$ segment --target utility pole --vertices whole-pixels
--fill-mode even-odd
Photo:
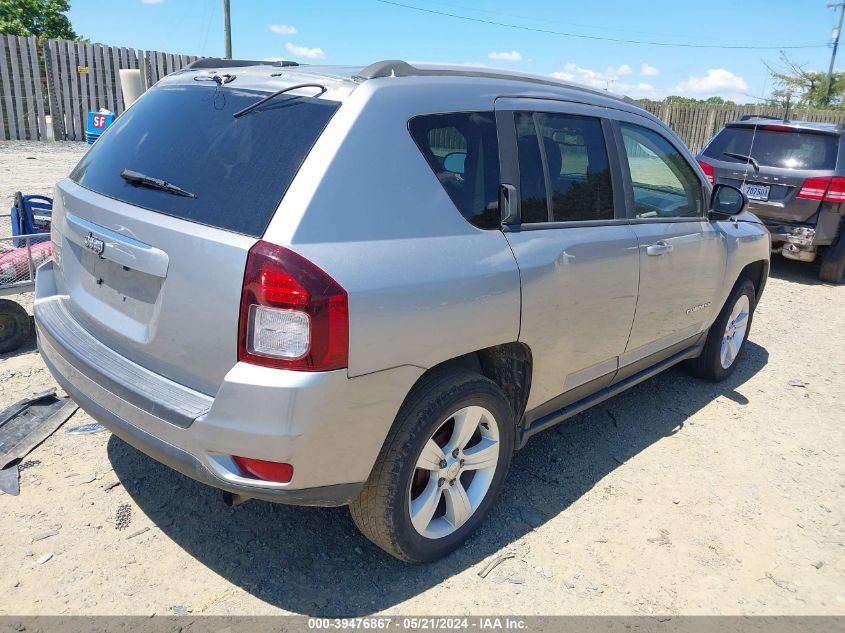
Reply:
[[[231,31],[230,10],[230,0],[223,0],[224,27],[225,39],[225,59],[232,59]],[[840,21],[840,27],[841,25],[841,19]],[[834,50],[834,56],[835,54],[835,48]]]
[[[843,17],[845,17],[845,2],[827,4],[827,8],[839,9],[839,17],[838,24],[832,34],[834,40],[831,59],[828,73],[828,77],[825,101],[825,104],[829,104],[830,100],[833,78],[833,74],[834,64],[837,52],[840,35],[843,23]]]

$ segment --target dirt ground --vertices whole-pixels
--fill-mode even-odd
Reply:
[[[291,612],[315,615],[422,614],[845,614],[845,397],[845,287],[820,284],[814,267],[777,259],[754,322],[745,356],[732,378],[722,384],[703,383],[673,369],[533,440],[515,458],[504,493],[489,520],[460,552],[431,566],[410,567],[388,557],[357,533],[346,510],[286,507],[253,501],[232,510],[223,505],[219,493],[167,469],[105,432],[93,435],[69,436],[64,430],[90,421],[82,411],[27,457],[18,498],[0,494],[0,614],[270,614]],[[84,151],[84,145],[0,143],[0,205],[9,207],[14,189],[47,194]],[[23,350],[0,358],[0,407],[54,384],[31,341]],[[514,554],[483,580],[477,575],[485,563],[500,554]]]

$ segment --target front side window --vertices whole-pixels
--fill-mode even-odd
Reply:
[[[410,119],[409,130],[416,144],[452,201],[464,217],[475,226],[486,229],[498,228],[500,224],[498,201],[499,173],[498,150],[495,119],[492,112],[464,112],[458,113],[424,115]]]
[[[519,160],[522,222],[559,222],[609,220],[614,218],[612,187],[609,163],[601,123],[598,118],[562,114],[517,112],[516,120]]]
[[[659,134],[644,127],[626,123],[620,123],[633,189],[636,218],[702,217],[703,211],[702,184],[690,165],[671,143]]]

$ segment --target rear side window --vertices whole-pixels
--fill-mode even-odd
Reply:
[[[574,115],[519,112],[515,113],[519,159],[522,222],[558,222],[608,220],[614,218],[611,177],[607,153],[600,119]]]
[[[311,148],[340,104],[336,102],[301,96],[281,96],[258,109],[237,119],[232,114],[263,98],[264,93],[200,84],[159,87],[149,91],[119,118],[95,144],[73,171],[70,177],[83,187],[130,204],[191,221],[257,237],[263,234],[284,194]],[[166,181],[196,195],[191,198],[131,184],[119,175],[125,169]]]
[[[839,136],[802,132],[768,130],[758,126],[755,134],[754,128],[736,127],[727,127],[722,130],[704,150],[703,155],[722,161],[739,163],[744,166],[749,155],[761,166],[806,170],[831,170],[835,169],[839,146]]]
[[[439,181],[457,208],[468,221],[477,227],[487,229],[498,228],[500,224],[498,204],[499,169],[497,140],[495,120],[492,112],[464,112],[458,113],[425,115],[412,118],[409,123],[409,130],[415,142]]]

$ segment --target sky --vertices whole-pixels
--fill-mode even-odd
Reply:
[[[487,66],[556,77],[639,98],[661,99],[670,94],[699,98],[717,95],[743,103],[759,102],[774,87],[766,64],[782,68],[780,47],[809,47],[784,50],[791,60],[810,70],[827,71],[831,53],[831,33],[836,23],[836,11],[826,7],[828,0],[521,0],[517,2],[502,0],[231,0],[233,57],[245,59],[291,59],[302,63],[363,65],[383,59]],[[205,56],[224,55],[223,0],[71,0],[70,18],[76,33],[98,43]],[[836,64],[836,69],[845,69],[845,39]]]

